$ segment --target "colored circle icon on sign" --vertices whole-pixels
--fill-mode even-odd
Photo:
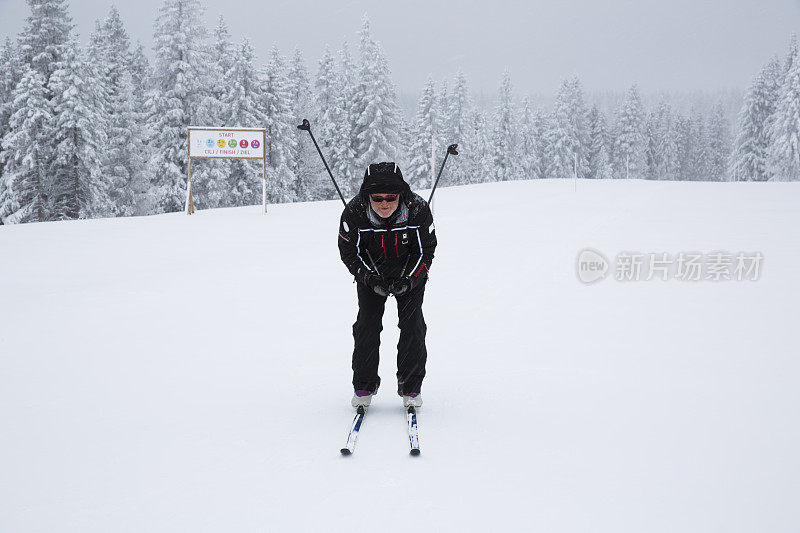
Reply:
[[[216,144],[220,148],[224,148],[226,145],[226,143],[224,139],[219,139]]]
[[[240,148],[245,149],[249,148],[248,147],[248,141],[246,140],[241,140],[239,144]]]
[[[232,139],[228,141],[228,146],[231,148],[235,148],[237,145],[238,144],[236,140],[234,139]]]
[[[211,148],[213,147],[215,143],[214,143],[213,139],[207,139],[206,142],[207,147]]]
[[[250,144],[253,149],[258,149],[260,146],[260,142],[257,140],[253,140]]]

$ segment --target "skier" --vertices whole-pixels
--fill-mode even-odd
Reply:
[[[425,287],[437,242],[432,214],[426,201],[411,191],[396,163],[384,162],[368,165],[359,193],[346,206],[341,216],[338,244],[342,261],[355,278],[359,308],[357,319],[353,326],[354,346],[352,361],[354,395],[351,402],[354,407],[369,406],[380,385],[378,373],[380,335],[385,304],[388,296],[393,295],[397,301],[400,333],[397,357],[398,394],[403,398],[404,408],[422,406],[421,388],[427,357],[425,342],[426,326],[421,308]]]

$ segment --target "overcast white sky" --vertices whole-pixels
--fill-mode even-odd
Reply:
[[[473,90],[494,94],[504,68],[509,67],[517,91],[553,93],[563,77],[577,73],[588,90],[622,90],[636,81],[645,91],[674,90],[711,90],[721,88],[746,88],[763,63],[774,53],[784,56],[791,33],[800,31],[800,0],[643,0],[479,1],[405,0],[401,2],[371,2],[364,0],[341,2],[235,0],[204,2],[208,24],[212,28],[220,11],[225,15],[235,41],[248,35],[262,59],[274,42],[288,55],[297,45],[303,50],[313,74],[325,43],[336,49],[345,38],[356,53],[361,15],[368,12],[375,38],[381,42],[387,54],[395,82],[401,91],[417,92],[430,74],[437,80],[451,78],[459,67],[464,69]],[[161,0],[115,1],[132,38],[141,40],[151,53],[152,27]],[[71,13],[81,40],[85,42],[97,18],[104,18],[112,2],[104,0],[70,0]],[[14,36],[23,28],[28,9],[25,0],[0,0],[0,37]]]

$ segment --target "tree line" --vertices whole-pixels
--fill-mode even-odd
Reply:
[[[523,179],[552,178],[695,180],[739,180],[798,179],[797,137],[800,133],[800,71],[795,40],[785,61],[770,60],[746,94],[735,139],[721,102],[705,113],[678,114],[665,98],[648,111],[636,86],[629,88],[620,106],[608,115],[596,106],[589,106],[579,78],[564,79],[549,110],[527,98],[517,101],[509,72],[504,73],[493,109],[476,106],[463,71],[456,75],[451,86],[429,79],[419,98],[415,115],[407,118],[401,110],[387,59],[364,17],[354,58],[346,41],[335,52],[326,47],[312,79],[299,48],[288,59],[273,45],[265,65],[257,66],[253,47],[246,38],[234,44],[222,15],[211,31],[203,25],[201,0],[163,0],[154,24],[153,62],[148,59],[141,44],[133,45],[115,7],[95,27],[85,47],[78,44],[65,0],[28,0],[30,14],[17,40],[7,39],[0,51],[0,224],[181,211],[186,196],[188,126],[266,127],[269,203],[333,199],[336,194],[307,135],[295,128],[302,118],[311,118],[316,136],[345,195],[355,194],[368,163],[397,160],[413,188],[429,187],[433,168],[449,143],[459,142],[461,154],[448,170],[447,185]],[[260,203],[259,163],[239,160],[200,160],[193,163],[193,192],[198,208],[237,206]]]

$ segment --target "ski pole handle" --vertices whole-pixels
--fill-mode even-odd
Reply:
[[[442,173],[448,158],[451,154],[455,156],[459,155],[457,150],[458,144],[452,144],[448,146],[447,151],[439,171],[429,198],[428,203],[430,205],[432,199]]]
[[[329,175],[340,198],[345,206],[345,208],[347,204],[337,184],[331,171],[311,130],[310,125],[308,119],[303,119],[302,124],[298,125],[297,128],[304,131],[308,132],[324,164],[325,168]]]

